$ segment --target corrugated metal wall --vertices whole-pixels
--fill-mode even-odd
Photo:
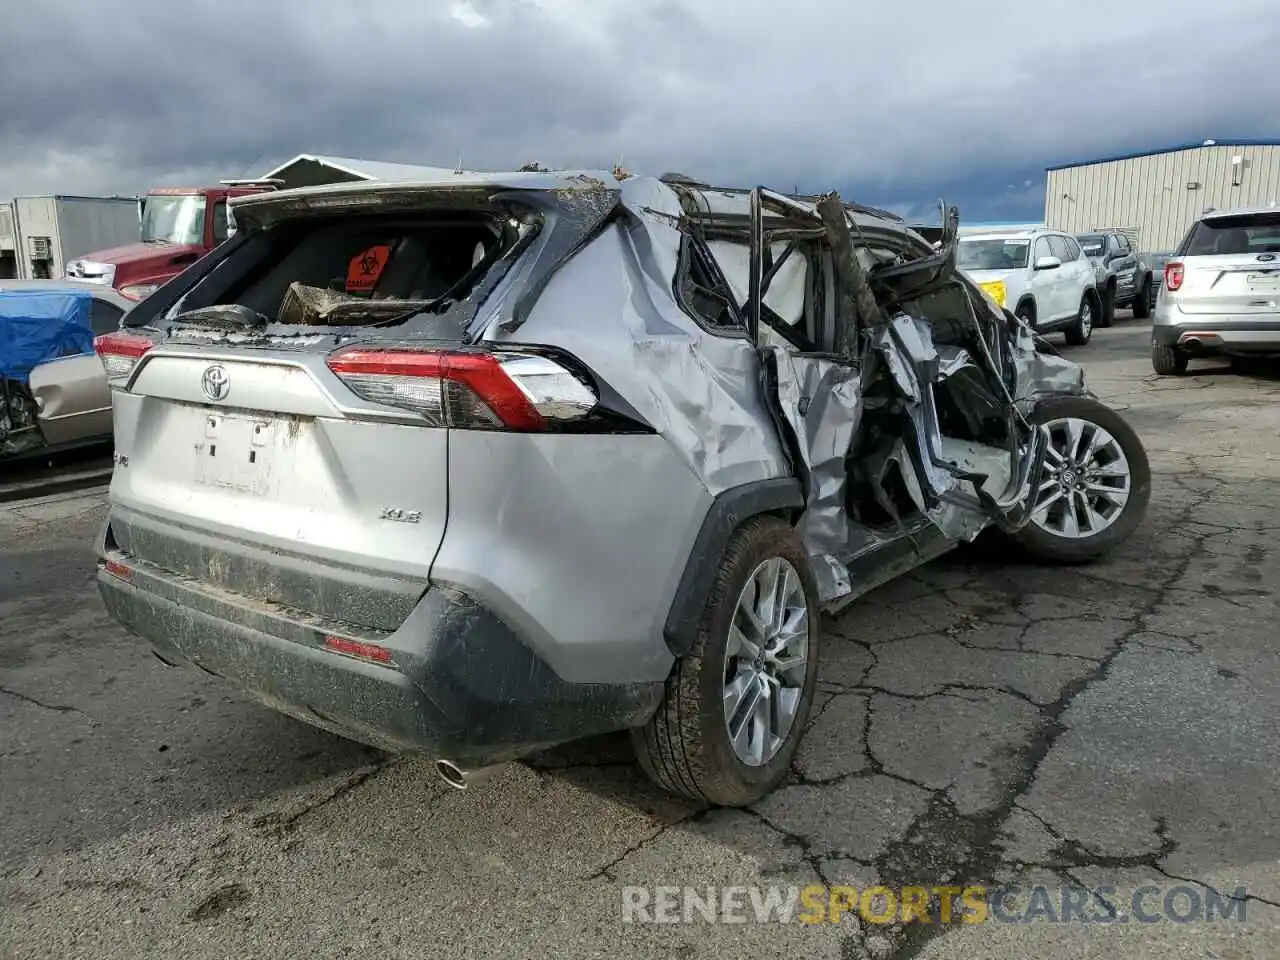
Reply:
[[[1142,250],[1167,251],[1176,247],[1195,218],[1208,207],[1221,209],[1280,202],[1280,147],[1216,145],[1049,171],[1046,186],[1046,223],[1048,227],[1075,233],[1104,228],[1129,228],[1137,231],[1137,246]],[[1244,157],[1239,186],[1233,186],[1232,157]],[[1190,183],[1200,184],[1198,189],[1187,189]]]

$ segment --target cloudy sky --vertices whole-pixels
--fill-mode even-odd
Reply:
[[[610,167],[621,155],[628,169],[656,174],[674,170],[723,182],[815,191],[833,186],[865,202],[923,211],[940,193],[960,204],[966,220],[1039,217],[1043,208],[1043,169],[1047,164],[1209,138],[1280,138],[1277,0],[851,0],[398,0],[281,0],[247,3],[236,0],[13,0],[0,13],[0,194],[138,192],[156,184],[199,183],[260,173],[302,151],[443,165],[499,168],[536,160],[550,166]]]

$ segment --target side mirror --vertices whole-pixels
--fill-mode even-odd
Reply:
[[[1035,263],[1034,269],[1037,271],[1058,269],[1062,266],[1062,262],[1057,256],[1045,256],[1038,259]]]

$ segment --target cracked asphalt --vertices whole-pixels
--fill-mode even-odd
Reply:
[[[442,786],[424,760],[389,758],[242,701],[207,677],[164,667],[107,619],[92,583],[91,540],[104,513],[101,492],[66,496],[0,512],[0,958],[451,957],[792,957],[875,958],[1280,957],[1280,657],[1275,629],[1280,571],[1280,371],[1240,376],[1206,363],[1185,379],[1152,379],[1144,324],[1126,320],[1070,354],[1085,363],[1093,388],[1123,409],[1147,445],[1153,468],[1153,499],[1147,524],[1109,561],[1079,570],[1024,566],[994,545],[957,554],[877,591],[826,624],[818,705],[789,782],[751,811],[704,810],[661,795],[640,775],[618,737],[571,746],[501,771],[466,794]],[[841,924],[622,924],[622,885],[875,884],[1111,885],[1124,896],[1145,884],[1224,894],[1246,887],[1245,918],[1193,923],[874,925],[846,916]]]

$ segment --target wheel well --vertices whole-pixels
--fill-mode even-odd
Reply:
[[[712,502],[704,518],[689,555],[664,625],[663,632],[668,648],[677,657],[685,655],[693,646],[699,621],[731,538],[745,522],[763,515],[776,515],[791,523],[803,509],[805,501],[801,482],[793,476],[758,481],[721,492]]]
[[[1106,281],[1105,286],[1110,290],[1114,290],[1116,285],[1116,281],[1114,277],[1109,277]]]
[[[1100,310],[1102,305],[1101,303],[1101,299],[1096,289],[1092,288],[1087,288],[1085,291],[1085,298],[1090,299],[1095,309]],[[1108,285],[1112,286],[1115,284],[1110,284]]]
[[[1025,307],[1033,319],[1037,316],[1037,310],[1035,301],[1033,296],[1028,295],[1021,298],[1018,302],[1015,308],[1015,315]]]

